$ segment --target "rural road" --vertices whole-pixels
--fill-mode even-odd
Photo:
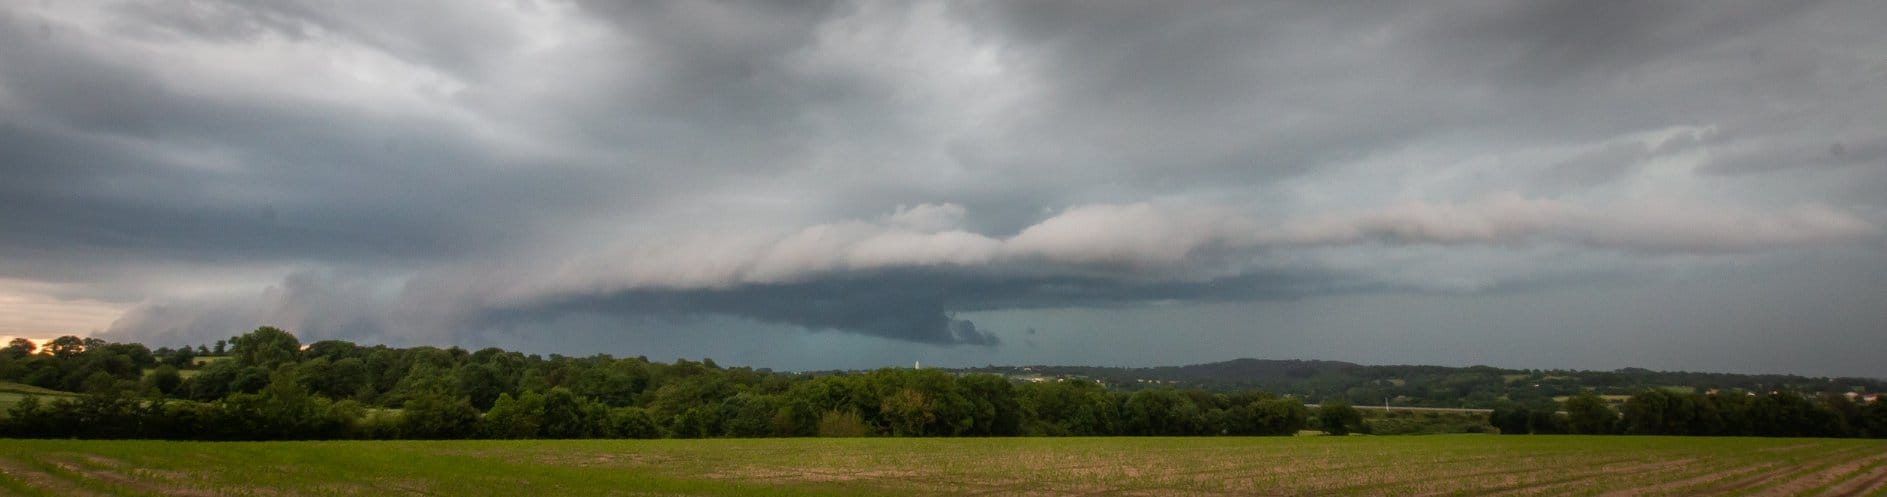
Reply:
[[[1399,411],[1424,412],[1461,413],[1490,413],[1492,409],[1449,408],[1409,407],[1390,407],[1367,405],[1353,405],[1356,409]],[[1320,407],[1320,404],[1304,404],[1308,408],[1315,409]]]

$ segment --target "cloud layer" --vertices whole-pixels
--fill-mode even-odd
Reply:
[[[1331,248],[1482,245],[1514,250],[1537,246],[1563,246],[1657,256],[1734,253],[1878,240],[1878,227],[1849,213],[1812,205],[1775,212],[1718,212],[1666,203],[1595,208],[1508,195],[1462,204],[1416,203],[1269,225],[1227,209],[1128,204],[1072,207],[1004,239],[961,230],[965,209],[955,204],[920,204],[874,219],[821,224],[778,235],[740,234],[680,236],[660,244],[577,254],[502,269],[434,271],[411,278],[398,305],[378,306],[365,282],[296,274],[266,292],[262,307],[230,309],[226,321],[291,322],[348,336],[385,336],[401,330],[447,338],[454,328],[485,329],[572,312],[656,315],[722,314],[813,329],[837,330],[933,344],[997,345],[999,340],[953,312],[1064,306],[1102,306],[1165,300],[1293,298],[1327,292],[1408,285],[1389,275],[1343,269],[1318,257]],[[145,305],[114,325],[116,334],[210,328],[212,323],[170,321],[202,318],[201,310]]]
[[[1602,295],[1607,287],[1709,278],[1752,287],[1779,275],[1842,274],[1887,261],[1887,120],[1886,6],[1864,1],[1606,4],[1445,2],[1367,8],[1279,3],[1173,6],[1071,2],[870,3],[599,2],[541,0],[470,6],[454,2],[273,2],[41,3],[0,6],[0,314],[6,335],[90,332],[170,343],[213,340],[265,322],[315,337],[406,343],[480,343],[619,333],[626,347],[705,356],[687,323],[753,328],[756,345],[810,336],[831,351],[806,357],[807,367],[887,343],[918,343],[1008,359],[1037,340],[1128,344],[1156,330],[1202,359],[1227,347],[1202,331],[1223,323],[1179,320],[1154,329],[1053,330],[1059,325],[1133,320],[1174,306],[1281,305],[1294,310],[1361,296],[1451,296],[1467,306],[1530,295]],[[1831,339],[1858,334],[1856,312],[1801,326]],[[1437,321],[1409,341],[1445,338],[1473,326]],[[1469,353],[1405,361],[1480,361]],[[1255,323],[1247,333],[1283,333],[1278,323]],[[1746,301],[1720,298],[1725,313]]]

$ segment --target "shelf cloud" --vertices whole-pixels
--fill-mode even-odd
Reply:
[[[0,312],[0,334],[38,337],[74,333],[171,345],[211,341],[268,323],[307,337],[426,344],[699,356],[796,368],[877,366],[935,353],[937,362],[1185,362],[1274,353],[1381,362],[1498,363],[1483,342],[1532,351],[1614,339],[1676,367],[1716,368],[1720,359],[1874,376],[1881,347],[1834,346],[1877,334],[1887,259],[1887,63],[1880,2],[1619,3],[1450,1],[1364,8],[1265,2],[1186,6],[1064,2],[608,2],[531,0],[473,5],[456,2],[272,2],[22,3],[0,6]],[[1782,332],[1802,348],[1775,362],[1743,351]],[[1602,320],[1652,302],[1684,313],[1645,312],[1644,331]],[[1617,353],[1568,351],[1561,366],[1607,367]],[[1788,325],[1733,317],[1755,303]],[[1636,290],[1672,299],[1611,300]]]

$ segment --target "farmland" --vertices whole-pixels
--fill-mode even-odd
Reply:
[[[48,400],[52,399],[76,397],[76,394],[16,383],[0,381],[0,411],[11,408],[21,400],[28,396],[34,396]]]
[[[1116,438],[588,440],[583,441],[205,442],[0,440],[0,495],[607,495],[1671,495],[1887,495],[1887,442],[1875,440],[1458,435],[1414,437]]]

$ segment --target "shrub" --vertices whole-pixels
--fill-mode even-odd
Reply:
[[[870,436],[873,430],[870,425],[866,424],[856,411],[845,411],[831,410],[822,415],[818,424],[818,437],[859,437]]]

